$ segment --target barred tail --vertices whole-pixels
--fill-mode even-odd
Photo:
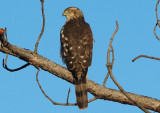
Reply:
[[[86,109],[88,106],[88,101],[87,88],[86,83],[86,79],[85,77],[82,81],[78,81],[80,82],[75,85],[76,98],[77,104],[80,109]]]

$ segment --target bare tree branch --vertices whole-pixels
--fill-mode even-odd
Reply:
[[[131,61],[133,62],[138,59],[142,57],[152,59],[156,60],[160,60],[160,58],[148,56],[146,55],[140,55],[136,57]]]
[[[40,0],[41,2],[42,7],[42,11],[43,23],[41,33],[40,33],[37,41],[35,45],[35,49],[34,52],[37,53],[37,48],[40,40],[43,34],[45,26],[45,20],[44,7],[44,0]]]
[[[154,34],[159,41],[160,39],[159,37],[158,37],[156,33],[156,29],[158,24],[156,24],[154,28]]]
[[[160,0],[158,0],[156,6],[156,10],[155,8],[156,11],[156,13],[157,23],[160,28],[160,24],[159,21],[157,7],[158,9],[159,2]]]
[[[6,41],[4,37],[1,33],[1,30],[0,32],[0,43],[4,46],[0,46],[0,52],[14,56],[19,58],[20,59],[25,61],[36,67],[38,67],[60,78],[73,84],[75,83],[71,73],[65,68],[53,62],[48,59],[41,56],[31,51],[12,45],[7,41]],[[119,91],[113,89],[109,89],[94,82],[90,80],[87,80],[87,85],[88,89],[87,91],[89,92],[97,98],[111,101],[118,102],[123,104],[136,105],[131,101]],[[148,97],[135,94],[131,93],[126,93],[129,95],[140,104],[144,106],[147,110],[148,109],[155,111],[160,112],[160,109],[158,109],[160,105],[160,100],[155,99]]]
[[[111,46],[113,49],[112,44],[113,40],[115,35],[117,32],[119,28],[118,21],[116,21],[116,27],[117,25],[116,29],[113,34],[110,40],[110,42],[107,54],[107,65],[108,71],[110,75],[110,76],[113,81],[124,95],[136,105],[143,111],[146,113],[151,113],[149,111],[144,108],[141,104],[138,104],[140,103],[136,101],[131,97],[133,96],[128,95],[125,91],[116,80],[112,72],[113,61],[113,59],[111,64],[110,62],[110,52]]]
[[[39,82],[38,78],[38,74],[40,70],[39,67],[36,75],[36,80],[38,84],[40,89],[45,96],[47,98],[55,105],[60,105],[69,106],[73,106],[77,104],[67,103],[69,102],[65,103],[58,103],[52,100],[45,92],[42,88]]]
[[[24,68],[25,68],[31,64],[27,63],[24,65],[18,68],[14,69],[12,69],[8,68],[8,67],[6,63],[8,57],[8,53],[6,56],[6,57],[5,61],[3,58],[3,68],[4,68],[8,71],[13,72],[18,71]]]
[[[3,67],[5,68],[6,67],[6,63],[8,58],[8,54],[6,54],[5,62],[3,59]],[[6,38],[7,42],[8,41],[7,34],[7,28],[5,28],[5,30],[4,34]]]
[[[107,81],[109,76],[109,72],[108,72],[104,80],[103,85],[105,87]]]
[[[3,58],[3,68],[4,68],[9,71],[12,72],[18,71],[28,66],[29,65],[31,64],[28,63],[18,68],[14,69],[12,69],[8,68],[7,64],[5,63],[7,63],[8,55],[7,53],[6,56],[5,61]],[[7,34],[7,28],[5,28],[4,33],[4,35],[6,39],[6,41],[8,41]]]
[[[160,0],[158,0],[156,6],[155,11],[156,9],[156,14],[157,22],[154,28],[154,34],[159,41],[160,39],[157,35],[156,32],[156,30],[157,24],[160,28],[160,22],[159,21],[157,8],[159,4],[159,2]]]
[[[114,59],[114,51],[113,46],[111,46],[112,58],[111,66],[113,69]],[[104,87],[109,76],[109,72],[108,72],[104,80],[103,85]],[[106,65],[107,67],[107,64]]]
[[[34,52],[37,53],[37,50],[39,42],[43,34],[45,26],[45,20],[44,7],[44,0],[40,0],[42,8],[42,12],[43,22],[41,33],[40,33],[37,41],[35,45],[35,49]],[[8,68],[7,64],[6,64],[8,57],[8,53],[6,56],[5,63],[3,59],[3,67],[7,70],[11,72],[19,71],[20,70],[24,68],[25,68],[31,64],[29,63],[27,63],[20,67],[15,69],[12,69]],[[6,27],[5,29],[5,33],[6,39],[7,39]]]

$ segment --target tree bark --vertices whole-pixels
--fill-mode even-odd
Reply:
[[[50,73],[73,84],[74,84],[74,80],[71,73],[65,68],[59,65],[44,57],[29,50],[25,49],[12,45],[7,41],[5,40],[4,36],[0,36],[0,52],[14,56],[19,58],[20,59],[25,61],[36,67],[38,67]],[[112,89],[109,89],[96,83],[95,82],[88,79],[87,81],[88,91],[89,92],[93,95],[100,99],[102,99],[117,102],[124,104],[134,105],[133,102],[132,102],[126,97],[120,91]],[[131,96],[138,102],[147,109],[155,111],[160,112],[160,100],[155,99],[148,97],[135,94],[131,93],[127,93]]]

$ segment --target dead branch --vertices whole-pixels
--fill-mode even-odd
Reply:
[[[36,80],[38,84],[40,89],[45,96],[47,98],[55,105],[60,105],[69,106],[73,106],[77,104],[67,103],[69,102],[65,103],[58,103],[52,100],[45,92],[42,88],[39,82],[38,78],[38,74],[40,70],[39,67],[36,75]]]
[[[140,55],[136,57],[131,61],[133,62],[138,59],[142,57],[152,59],[156,60],[160,60],[160,58],[153,57],[145,55]]]
[[[119,28],[118,21],[116,21],[116,27],[117,25],[116,29],[113,34],[110,40],[110,43],[108,48],[107,57],[107,65],[106,65],[108,69],[109,74],[111,78],[113,81],[124,95],[130,100],[143,111],[146,113],[151,113],[149,111],[144,108],[141,104],[138,104],[140,103],[136,101],[129,95],[128,95],[122,87],[121,85],[120,87],[120,85],[116,80],[112,72],[113,62],[113,60],[111,64],[110,62],[110,56],[111,46],[113,49],[112,44],[113,40],[115,35],[117,32]],[[114,56],[112,56],[113,58],[111,59],[114,59]]]
[[[5,61],[3,58],[3,68],[4,68],[8,71],[13,72],[18,71],[24,68],[25,68],[31,64],[27,63],[24,65],[18,68],[14,69],[12,69],[8,68],[7,64],[6,63],[8,56],[7,54]]]
[[[105,87],[107,81],[109,76],[109,72],[108,72],[104,80],[103,85]]]
[[[60,78],[73,84],[74,84],[74,80],[71,73],[65,68],[55,63],[50,60],[39,55],[29,50],[18,47],[11,44],[7,41],[6,40],[3,35],[0,35],[0,43],[4,46],[0,46],[0,52],[14,56],[18,58],[27,62],[36,67],[38,67]],[[118,91],[113,89],[109,89],[94,82],[90,80],[88,80],[87,83],[88,89],[87,91],[89,92],[97,98],[111,101],[118,102],[124,104],[134,105],[135,107],[135,104],[131,101],[120,91]],[[126,93],[129,95],[140,104],[144,106],[147,110],[148,109],[155,111],[160,112],[160,110],[158,109],[160,105],[160,100],[155,99],[148,97],[135,94],[131,93]]]
[[[157,24],[160,28],[160,23],[158,17],[158,13],[157,8],[159,4],[159,2],[160,0],[158,0],[156,6],[155,10],[156,12],[156,16],[157,22],[154,28],[154,34],[159,41],[160,39],[157,35],[156,32],[156,30]]]
[[[156,12],[156,17],[158,26],[160,27],[160,25],[159,21],[157,7],[158,9],[159,2],[160,0],[158,0],[156,6],[156,10],[155,8]]]
[[[113,69],[114,59],[114,50],[112,45],[111,47],[112,59],[112,60],[111,64],[110,64]],[[109,76],[109,72],[108,72],[104,80],[103,85],[104,87]],[[106,65],[107,67],[107,64]]]
[[[39,42],[43,34],[45,26],[45,20],[44,7],[44,0],[40,0],[42,9],[43,25],[42,26],[41,33],[40,33],[37,41],[35,45],[35,49],[34,52],[37,53],[37,50]],[[7,70],[11,72],[19,71],[20,70],[25,68],[31,64],[29,63],[27,63],[20,67],[15,69],[12,69],[8,68],[7,64],[6,63],[8,58],[8,54],[7,54],[5,59],[5,63],[3,59],[3,67]],[[4,31],[6,38],[7,39],[6,27],[5,29],[5,33]]]
[[[8,58],[8,54],[6,54],[5,62],[3,58],[3,67],[5,68],[6,67],[6,63]],[[5,30],[4,34],[6,38],[7,42],[8,41],[7,34],[7,28],[5,28],[4,32]]]
[[[39,0],[41,1],[42,11],[43,23],[42,27],[41,32],[39,35],[38,39],[35,45],[35,49],[34,52],[37,53],[37,48],[40,40],[43,34],[45,26],[45,20],[44,7],[44,0]]]
[[[157,35],[156,32],[156,28],[158,24],[156,24],[154,28],[154,34],[159,41],[160,39]]]
[[[97,98],[98,100],[98,97],[94,97],[87,102],[89,103],[95,101]]]
[[[68,103],[70,93],[70,89],[69,87],[67,98],[67,105]]]
[[[9,71],[12,72],[18,71],[30,65],[29,63],[26,64],[18,68],[14,69],[12,69],[8,68],[7,64],[5,63],[7,63],[8,55],[7,53],[6,56],[5,61],[3,58],[3,68],[4,68]],[[7,34],[7,28],[5,28],[4,33],[4,35],[6,39],[6,41],[8,41]]]

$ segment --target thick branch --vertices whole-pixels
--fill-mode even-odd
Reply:
[[[39,55],[34,53],[34,52],[12,45],[5,40],[4,37],[0,37],[0,41],[2,44],[2,46],[0,46],[0,51],[4,53],[12,55],[21,59],[27,62],[36,67],[39,67],[44,70],[57,76],[58,77],[63,79],[73,84],[74,84],[74,80],[71,73],[65,68]],[[101,86],[90,80],[87,81],[88,89],[88,91],[92,94],[100,99],[101,99],[118,102],[124,104],[134,105],[135,104],[128,99],[119,91],[112,89],[105,88],[104,86]],[[158,111],[159,110],[160,100],[158,100],[148,97],[135,94],[131,93],[126,93],[129,95],[135,100],[146,108],[154,111]]]

